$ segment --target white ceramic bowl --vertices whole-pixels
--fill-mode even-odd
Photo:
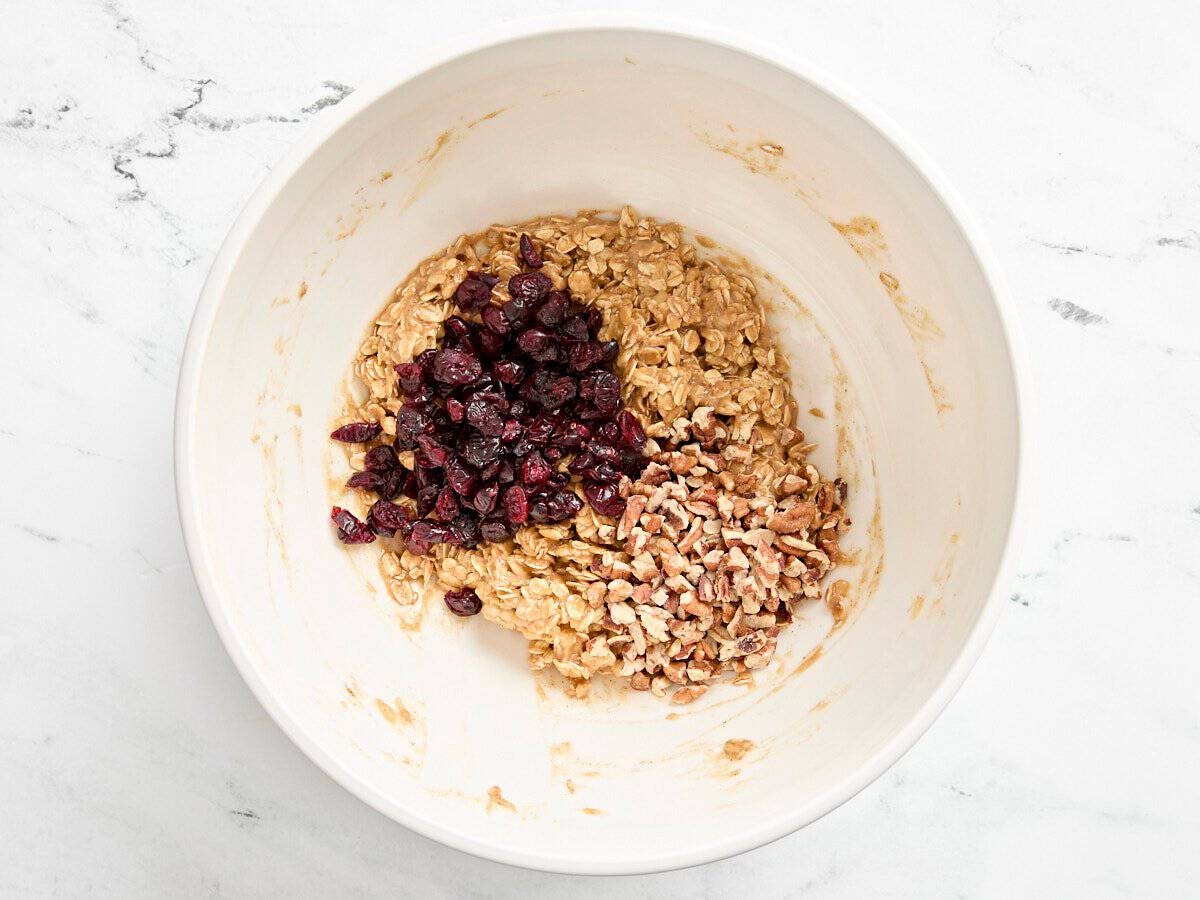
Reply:
[[[1017,381],[993,267],[944,185],[896,134],[820,74],[678,28],[543,25],[514,27],[485,45],[417,63],[386,89],[356,92],[274,169],[231,231],[206,282],[188,341],[179,391],[176,437],[178,493],[189,554],[214,622],[242,674],[275,720],[313,760],[352,792],[392,818],[447,844],[504,862],[553,870],[596,873],[641,872],[701,863],[762,844],[814,820],[872,781],[919,737],[964,678],[990,628],[1015,505],[1019,450]],[[522,640],[483,621],[448,617],[435,594],[419,611],[392,604],[375,569],[376,547],[343,549],[330,534],[328,481],[342,474],[326,440],[358,341],[392,289],[418,261],[459,234],[493,222],[623,204],[691,227],[775,276],[762,284],[793,366],[800,405],[826,414],[804,416],[821,465],[850,479],[857,562],[842,571],[857,600],[849,621],[828,638],[829,616],[809,608],[755,688],[722,687],[687,709],[602,684],[589,701],[568,700],[548,677],[526,672]],[[753,742],[739,761],[723,752],[728,739]]]

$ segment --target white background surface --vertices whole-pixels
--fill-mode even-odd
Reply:
[[[874,785],[814,826],[746,856],[678,873],[622,879],[569,878],[514,870],[453,852],[396,825],[342,791],[293,747],[247,692],[211,628],[185,559],[174,506],[170,447],[174,385],[187,324],[208,264],[245,198],[311,118],[412,50],[494,22],[545,12],[546,2],[440,0],[437,4],[122,0],[4,0],[0,55],[0,543],[0,894],[243,896],[859,896],[1164,895],[1193,893],[1200,874],[1200,99],[1200,8],[1191,3],[934,3],[900,7],[861,3],[671,3],[674,12],[775,41],[826,69],[883,108],[941,165],[979,219],[1005,269],[1029,350],[1032,448],[1027,485],[1031,513],[1009,602],[987,652],[957,699],[916,748]]]

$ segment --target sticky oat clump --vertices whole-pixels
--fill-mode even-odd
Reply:
[[[822,581],[839,558],[838,539],[850,522],[844,513],[845,484],[823,479],[805,457],[811,448],[798,428],[784,360],[774,346],[752,278],[700,253],[683,239],[681,226],[640,218],[628,207],[618,212],[545,217],[462,237],[425,261],[400,285],[361,346],[353,371],[366,397],[348,409],[342,421],[378,423],[383,441],[396,430],[395,415],[404,402],[393,368],[437,346],[456,291],[471,271],[494,275],[493,302],[507,301],[508,279],[522,271],[521,235],[532,238],[555,290],[568,289],[575,302],[601,311],[600,340],[617,340],[620,349],[612,368],[621,381],[624,404],[645,425],[649,463],[636,481],[622,480],[625,511],[613,519],[585,505],[570,521],[521,527],[510,542],[488,543],[471,550],[442,544],[421,556],[403,548],[385,549],[379,563],[394,600],[415,620],[427,591],[475,589],[485,617],[528,638],[532,668],[555,667],[583,694],[591,677],[604,674],[627,678],[632,687],[691,703],[720,677],[741,677],[769,663],[796,601],[822,597]],[[362,469],[369,444],[351,454],[352,467]]]

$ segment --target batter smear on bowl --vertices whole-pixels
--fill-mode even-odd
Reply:
[[[339,421],[331,437],[347,447],[354,472],[331,514],[334,533],[345,543],[381,543],[380,569],[397,604],[418,604],[430,590],[442,590],[450,614],[483,616],[528,638],[531,668],[556,667],[579,697],[596,675],[612,675],[678,703],[692,703],[716,681],[743,678],[768,664],[797,604],[822,598],[822,581],[841,558],[838,539],[848,526],[845,483],[825,480],[806,458],[812,447],[796,427],[796,404],[751,278],[695,251],[676,224],[660,224],[626,207],[619,212],[552,216],[465,236],[426,260],[398,287],[360,348],[353,370],[362,396]]]

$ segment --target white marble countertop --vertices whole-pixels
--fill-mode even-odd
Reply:
[[[1200,874],[1200,465],[1200,53],[1200,7],[1188,2],[1150,4],[939,2],[901,9],[872,3],[696,2],[674,5],[678,13],[786,43],[877,102],[944,168],[981,221],[1006,270],[1032,366],[1028,497],[1033,513],[1009,604],[987,651],[959,696],[918,746],[874,785],[815,825],[746,856],[683,872],[625,879],[568,878],[516,870],[451,851],[386,820],[331,782],[284,737],[246,690],[213,631],[189,573],[175,511],[171,462],[172,401],[183,339],[208,263],[249,192],[310,120],[410,49],[495,20],[538,14],[547,4],[533,0],[442,0],[438,4],[123,0],[17,1],[6,6],[0,48],[0,461],[8,473],[0,510],[0,894],[143,896],[698,896],[1090,896],[1194,894]]]

